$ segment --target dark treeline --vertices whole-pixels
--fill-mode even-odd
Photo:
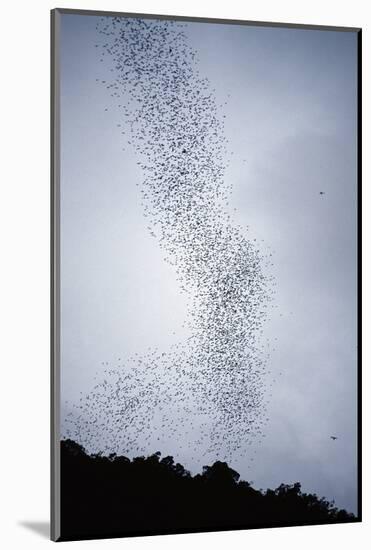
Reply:
[[[247,481],[239,481],[239,474],[223,462],[216,462],[211,466],[204,466],[203,473],[193,476],[170,456],[162,458],[160,452],[148,457],[140,457],[130,460],[126,457],[113,455],[106,457],[98,455],[89,456],[80,445],[70,440],[63,440],[61,444],[61,539],[86,538],[210,530],[219,530],[273,526],[280,526],[348,522],[357,520],[354,515],[336,508],[333,503],[312,494],[302,493],[300,483],[281,485],[276,489],[263,492],[256,490]]]

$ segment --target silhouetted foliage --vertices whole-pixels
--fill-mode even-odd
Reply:
[[[216,462],[210,466],[204,466],[203,473],[193,476],[170,456],[162,458],[159,452],[147,457],[137,457],[132,460],[113,454],[106,456],[97,455],[89,456],[78,443],[65,439],[61,444],[61,525],[62,539],[90,538],[146,534],[233,529],[328,523],[350,522],[356,520],[354,515],[336,508],[333,503],[315,495],[302,493],[300,483],[289,485],[281,484],[276,490],[258,491],[245,481],[239,481],[240,476],[224,462]]]

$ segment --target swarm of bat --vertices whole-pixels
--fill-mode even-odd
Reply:
[[[269,384],[266,366],[267,356],[262,350],[261,342],[263,326],[273,294],[273,285],[267,269],[271,261],[269,254],[263,254],[248,237],[248,229],[234,223],[226,208],[232,188],[225,181],[225,170],[229,162],[228,143],[224,135],[223,107],[218,105],[210,81],[200,75],[196,53],[189,44],[185,25],[177,22],[105,17],[97,25],[100,41],[97,45],[97,56],[110,65],[111,81],[99,79],[111,95],[109,107],[118,109],[118,124],[137,157],[143,176],[141,189],[143,213],[150,232],[156,239],[188,299],[188,316],[185,323],[192,336],[167,350],[147,349],[145,343],[135,356],[112,366],[105,365],[97,376],[96,385],[71,408],[64,422],[64,436],[73,438],[92,452],[132,455],[168,448],[173,454],[229,460],[236,455],[244,456],[254,440],[260,441],[267,418],[267,391]]]

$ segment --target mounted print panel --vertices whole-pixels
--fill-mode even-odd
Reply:
[[[360,367],[358,359],[358,206],[360,199],[360,29],[351,29],[79,11],[58,9],[52,11],[52,150],[53,258],[52,289],[52,539],[61,540],[352,522],[361,520],[359,415]]]

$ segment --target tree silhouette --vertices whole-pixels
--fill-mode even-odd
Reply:
[[[290,485],[282,484],[274,490],[258,491],[245,481],[240,481],[240,475],[224,462],[216,461],[212,466],[204,466],[202,474],[192,475],[180,464],[175,462],[172,456],[161,457],[160,451],[147,457],[137,457],[131,460],[126,457],[113,454],[106,456],[98,454],[89,456],[81,446],[72,440],[63,440],[61,446],[61,540],[183,532],[313,524],[349,522],[357,520],[354,515],[343,510],[338,510],[333,503],[314,494],[302,493],[300,482]]]

